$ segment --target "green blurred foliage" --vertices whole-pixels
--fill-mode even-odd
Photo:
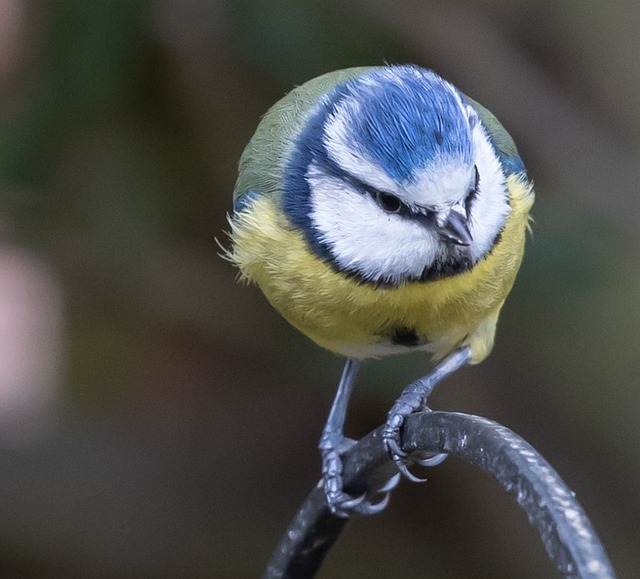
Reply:
[[[221,258],[237,160],[263,112],[289,88],[325,71],[357,65],[412,61],[438,71],[495,112],[515,136],[537,188],[534,231],[518,281],[501,317],[495,352],[482,366],[462,371],[434,394],[432,406],[481,414],[504,423],[532,442],[576,490],[622,577],[635,575],[640,567],[637,487],[640,482],[640,356],[638,343],[640,280],[637,185],[640,65],[637,61],[639,12],[634,3],[471,0],[413,2],[256,0],[167,2],[61,0],[27,3],[16,0],[19,51],[14,73],[0,77],[0,247],[19,245],[45,263],[64,289],[63,365],[58,387],[60,424],[43,438],[16,446],[0,444],[3,520],[0,524],[0,575],[40,577],[258,576],[293,512],[320,475],[316,444],[340,371],[341,359],[318,349],[279,318],[256,289],[236,285],[234,269]],[[427,486],[403,484],[382,516],[352,521],[319,576],[542,577],[553,573],[537,537],[515,505],[487,477],[453,460],[430,472]],[[367,363],[352,404],[348,430],[357,436],[380,424],[399,389],[429,368],[422,356]]]

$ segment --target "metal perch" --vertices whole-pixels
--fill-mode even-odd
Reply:
[[[532,524],[538,531],[550,558],[564,576],[586,579],[612,579],[616,576],[604,549],[584,512],[571,491],[545,459],[529,444],[506,427],[485,418],[459,413],[433,411],[414,414],[408,417],[403,430],[402,447],[406,452],[443,453],[455,455],[493,475],[503,488],[512,493]],[[264,579],[287,578],[303,579],[314,576],[327,553],[348,520],[332,516],[326,506],[321,482],[309,495],[292,521],[272,556],[264,575]],[[346,491],[357,496],[368,489],[377,488],[397,471],[383,448],[381,426],[363,438],[345,456],[344,478]]]

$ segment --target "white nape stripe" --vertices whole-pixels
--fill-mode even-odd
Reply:
[[[477,195],[473,202],[468,219],[468,224],[474,241],[470,247],[471,256],[474,261],[481,259],[491,248],[496,237],[502,229],[510,211],[508,195],[503,169],[490,142],[484,126],[479,122],[475,125],[472,135],[475,152],[475,159],[480,179]]]
[[[346,183],[338,178],[326,175],[313,165],[308,169],[307,178],[310,185],[312,209],[310,215],[313,224],[319,233],[320,240],[328,245],[340,268],[358,272],[367,279],[380,280],[398,284],[412,278],[418,278],[424,270],[433,264],[442,246],[439,236],[422,225],[397,215],[383,212],[371,196],[354,190]]]
[[[328,155],[342,170],[374,188],[391,193],[397,192],[397,186],[394,180],[386,174],[354,140],[349,131],[348,127],[360,114],[360,103],[353,98],[347,98],[337,104],[334,111],[326,121],[324,130],[323,141]]]
[[[448,89],[453,96],[461,111],[463,115],[467,118],[469,125],[470,130],[474,131],[476,127],[479,123],[479,118],[476,111],[467,103],[463,101],[461,96],[458,90],[449,82],[445,81]]]

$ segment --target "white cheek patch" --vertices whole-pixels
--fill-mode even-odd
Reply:
[[[473,244],[469,247],[473,261],[481,259],[490,250],[497,235],[504,225],[510,210],[504,174],[502,168],[483,126],[478,122],[473,131],[473,141],[476,154],[476,164],[480,178],[478,193],[472,204],[468,223],[473,239]]]
[[[420,224],[396,215],[383,212],[369,195],[353,190],[343,180],[323,174],[316,167],[310,166],[307,176],[311,189],[311,219],[319,234],[320,240],[328,245],[336,262],[341,268],[359,272],[365,279],[382,280],[392,283],[401,283],[411,278],[418,278],[423,271],[434,263],[441,244],[436,235]]]

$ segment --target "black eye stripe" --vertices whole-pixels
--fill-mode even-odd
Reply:
[[[412,215],[411,209],[406,205],[394,194],[379,190],[363,182],[359,179],[351,175],[345,175],[342,178],[349,183],[356,189],[371,196],[374,201],[378,204],[384,212],[403,215]]]
[[[347,180],[357,189],[371,196],[381,209],[387,213],[399,215],[405,218],[421,222],[432,222],[436,212],[424,208],[422,211],[417,211],[404,203],[400,198],[393,194],[385,191],[378,190],[364,183],[358,179],[350,176]]]

